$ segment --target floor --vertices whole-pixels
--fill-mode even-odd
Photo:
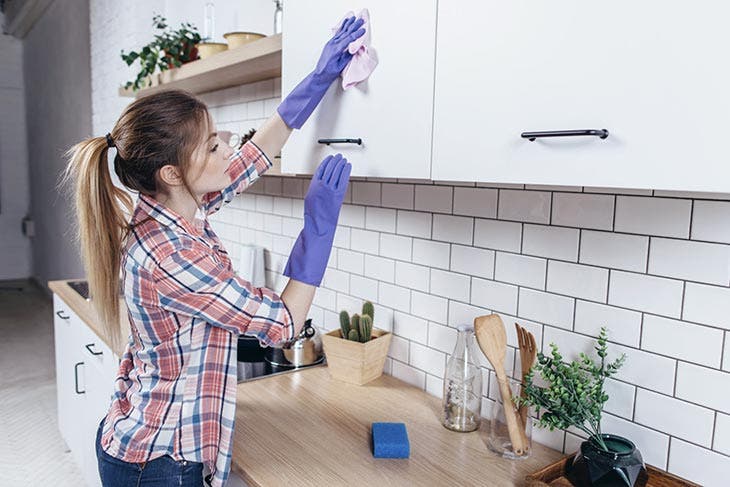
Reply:
[[[58,430],[54,362],[52,300],[35,285],[25,281],[0,281],[0,485],[15,486],[84,486],[80,470],[74,462]]]

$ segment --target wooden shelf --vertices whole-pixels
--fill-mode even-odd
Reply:
[[[153,86],[142,89],[135,93],[131,89],[119,88],[119,95],[127,97],[139,97],[168,89],[182,89],[197,94],[281,76],[281,61],[282,39],[281,34],[276,34],[214,55],[208,58],[190,62],[178,68],[165,71],[156,75],[153,80]]]

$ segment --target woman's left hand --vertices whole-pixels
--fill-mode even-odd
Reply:
[[[323,81],[329,81],[330,83],[336,79],[347,65],[352,57],[347,48],[351,42],[356,40],[365,34],[365,29],[361,28],[364,23],[364,19],[358,19],[355,17],[349,17],[343,21],[339,29],[329,41],[325,45],[319,59],[313,74],[320,76]]]

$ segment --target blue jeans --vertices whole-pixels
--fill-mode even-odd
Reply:
[[[189,461],[177,461],[168,455],[156,458],[145,463],[129,463],[116,458],[106,453],[101,446],[102,421],[97,431],[96,442],[96,451],[101,482],[104,487],[166,487],[170,486],[191,487],[203,487],[203,464]]]

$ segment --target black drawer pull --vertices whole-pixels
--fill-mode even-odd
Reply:
[[[318,139],[318,143],[328,145],[333,144],[344,143],[348,143],[353,144],[362,145],[362,139],[360,138],[355,139],[351,138],[341,138],[339,139]]]
[[[521,138],[526,138],[532,141],[536,140],[538,138],[559,137],[574,136],[596,136],[605,139],[610,135],[607,129],[581,129],[579,130],[547,131],[525,132],[521,134]]]
[[[56,312],[56,315],[60,318],[64,320],[69,320],[70,318],[70,316],[66,316],[63,314],[63,310],[60,310]]]
[[[103,355],[103,352],[101,351],[95,351],[91,348],[95,346],[95,344],[94,343],[90,343],[85,345],[86,349],[94,356]]]
[[[75,392],[80,395],[85,393],[85,391],[81,391],[79,390],[78,381],[78,366],[82,365],[85,363],[83,362],[79,362],[74,365],[75,385]]]

